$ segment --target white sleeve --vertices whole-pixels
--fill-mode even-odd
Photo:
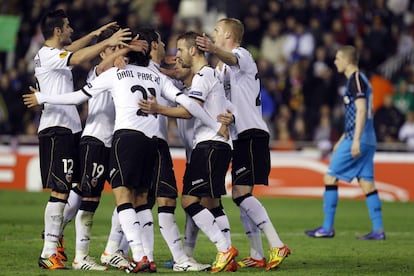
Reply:
[[[228,110],[233,114],[234,118],[237,118],[237,110],[235,106],[236,105],[234,105],[228,100],[226,100],[226,110]]]
[[[407,136],[406,126],[404,125],[400,128],[399,132],[398,137],[399,135],[399,140],[403,142],[406,142],[407,137],[408,135]]]
[[[207,97],[211,87],[209,87],[209,81],[205,75],[200,73],[196,73],[198,74],[195,74],[192,81],[191,88],[188,94],[191,97],[199,100],[204,102],[205,101]]]
[[[191,99],[187,96],[183,94],[180,95],[176,97],[176,102],[184,107],[189,112],[195,117],[201,120],[201,122],[217,132],[221,128],[221,124],[214,120],[196,101]]]
[[[77,105],[86,102],[90,97],[83,92],[82,90],[79,90],[72,93],[68,93],[57,95],[49,95],[43,94],[39,92],[36,92],[35,95],[38,101],[39,105],[42,104],[46,103],[60,105]]]
[[[55,69],[71,67],[69,64],[69,61],[72,56],[73,53],[64,49],[60,49],[54,48],[47,52],[49,56],[48,56],[41,61],[45,63],[46,63],[47,67],[49,67]]]
[[[173,81],[166,77],[163,80],[161,94],[161,96],[170,101],[175,104],[177,95],[181,94],[182,92],[174,85]]]

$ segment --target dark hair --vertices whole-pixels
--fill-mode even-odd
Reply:
[[[177,41],[180,40],[184,40],[185,42],[186,47],[189,49],[189,48],[194,47],[197,49],[198,53],[204,55],[204,51],[198,48],[195,41],[198,36],[202,36],[202,35],[198,33],[193,31],[189,31],[182,34],[177,37]]]
[[[139,35],[139,39],[142,40],[146,40],[148,44],[148,48],[145,54],[145,55],[141,52],[130,51],[127,55],[130,64],[135,64],[141,66],[148,66],[149,62],[151,58],[150,54],[151,48],[151,43],[154,42],[158,42],[158,38],[159,36],[155,29],[151,28],[143,28],[145,27],[138,29],[136,33],[133,36]]]
[[[63,29],[64,21],[63,19],[67,17],[66,13],[61,9],[59,9],[54,11],[50,11],[42,17],[41,24],[41,30],[43,35],[45,39],[49,39],[54,36],[53,35],[55,27]]]

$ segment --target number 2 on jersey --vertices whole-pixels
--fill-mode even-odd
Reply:
[[[156,90],[153,88],[146,88],[140,85],[135,85],[131,87],[131,92],[134,93],[137,91],[141,92],[144,100],[148,100],[148,93],[154,97],[156,97]],[[148,114],[144,112],[140,109],[139,108],[136,114],[138,115],[136,116],[148,116]],[[154,116],[156,116],[155,113]]]

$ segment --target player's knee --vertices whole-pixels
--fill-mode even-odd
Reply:
[[[174,207],[175,209],[176,203],[176,199],[174,198],[163,197],[159,197],[158,196],[157,201],[158,206],[167,206]]]
[[[233,185],[232,190],[232,196],[233,200],[240,197],[244,196],[248,194],[251,194],[252,188],[251,186],[245,185]]]
[[[185,212],[191,216],[192,217],[196,215],[201,212],[204,208],[199,202],[195,202],[189,205],[184,208]]]
[[[201,206],[199,202],[199,199],[195,197],[184,195],[183,197],[182,195],[181,201],[181,205],[183,209],[185,209],[189,206],[195,203],[197,203]]]
[[[233,197],[233,201],[237,206],[241,206],[239,205],[247,198],[253,195],[251,193],[247,193],[247,194],[240,196],[236,198]]]
[[[376,189],[376,188],[373,181],[367,181],[363,179],[359,179],[359,184],[361,188],[366,195],[371,193],[377,190]]]
[[[201,198],[201,205],[210,210],[217,207],[221,206],[219,198],[209,198],[203,197],[205,198]]]
[[[323,178],[324,184],[328,186],[329,185],[337,185],[337,178],[333,176],[325,174]]]

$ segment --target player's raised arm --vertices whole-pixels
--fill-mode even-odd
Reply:
[[[131,40],[131,32],[128,27],[124,29],[120,29],[116,32],[109,38],[91,46],[83,48],[73,53],[69,61],[69,65],[76,65],[89,60],[96,56],[107,47],[121,45],[128,46],[127,42]]]
[[[196,39],[196,43],[198,48],[206,52],[216,55],[221,61],[228,65],[233,66],[238,64],[238,60],[236,56],[233,52],[227,50],[214,44],[208,36],[204,33],[203,32],[203,36],[198,36]]]
[[[113,28],[117,29],[119,28],[118,23],[114,21],[104,25],[97,29],[91,32],[75,41],[74,41],[69,45],[65,47],[68,51],[74,52],[79,50],[85,47],[90,43],[92,39],[99,36],[102,32],[109,28]]]

